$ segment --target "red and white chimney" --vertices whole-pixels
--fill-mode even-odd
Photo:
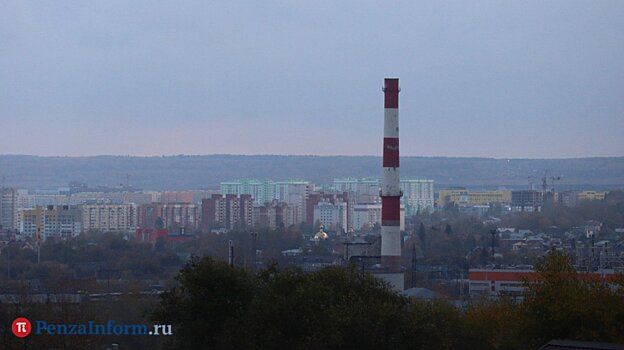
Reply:
[[[399,155],[399,122],[398,111],[399,79],[395,78],[386,78],[384,82],[384,129],[383,152],[383,181],[381,189],[382,209],[381,246],[381,267],[390,272],[398,272],[401,268],[400,212],[400,198],[402,194],[400,188]]]

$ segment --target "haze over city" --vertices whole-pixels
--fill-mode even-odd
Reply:
[[[192,2],[115,1],[79,3],[67,1],[45,2],[2,1],[0,11],[0,154],[68,155],[265,154],[381,155],[382,78],[392,76],[401,77],[401,154],[407,156],[473,156],[507,158],[548,158],[623,155],[624,101],[621,96],[624,86],[624,3],[617,1],[450,2],[272,1]]]
[[[28,1],[0,0],[0,349],[460,349],[471,350],[624,349],[624,28],[624,0],[435,1],[273,0],[261,1]]]

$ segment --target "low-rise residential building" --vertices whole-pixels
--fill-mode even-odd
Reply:
[[[533,270],[531,266],[518,266],[517,268],[497,269],[470,269],[468,274],[469,282],[469,293],[470,297],[475,298],[486,296],[495,298],[505,294],[517,299],[521,299],[525,290],[525,282],[538,280],[539,274]],[[610,282],[615,280],[618,275],[612,270],[602,270],[597,272],[581,273],[580,277],[587,280]]]
[[[156,244],[159,239],[161,239],[165,242],[187,242],[192,240],[194,236],[184,233],[173,233],[166,229],[151,229],[137,228],[134,239],[139,242],[143,242],[152,244]]]
[[[471,191],[465,188],[452,188],[448,189],[440,190],[438,196],[438,206],[443,207],[448,204],[454,204],[459,206],[478,205],[488,205],[496,203],[511,203],[511,191],[504,190],[488,191]]]
[[[532,280],[536,278],[536,273],[531,269],[506,270],[486,269],[470,269],[468,274],[469,282],[469,296],[476,298],[484,295],[492,297],[496,297],[504,293],[515,298],[522,298],[525,288],[523,284],[525,280]]]
[[[582,191],[577,194],[577,200],[581,201],[586,200],[604,200],[606,195],[606,192],[596,191]]]

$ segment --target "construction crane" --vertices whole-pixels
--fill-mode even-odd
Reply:
[[[543,192],[546,192],[550,190],[550,191],[555,192],[555,186],[554,188],[555,181],[561,180],[561,176],[552,176],[548,177],[548,170],[546,170],[542,178],[542,188]],[[551,186],[549,190],[548,186],[548,180],[550,180],[550,184]]]
[[[551,188],[554,193],[555,190],[555,181],[561,180],[561,177],[563,176],[551,176],[551,186],[552,186]]]
[[[129,188],[130,186],[130,178],[136,174],[129,172],[125,172],[127,173],[117,173],[117,176],[124,177],[125,177],[125,183],[120,183],[120,187],[124,187]]]

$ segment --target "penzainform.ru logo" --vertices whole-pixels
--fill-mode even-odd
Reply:
[[[92,321],[85,323],[77,323],[73,324],[61,323],[50,323],[41,320],[37,320],[32,323],[27,319],[23,317],[19,317],[13,321],[12,330],[15,336],[23,338],[32,333],[35,335],[109,335],[119,336],[123,335],[136,336],[172,336],[171,325],[122,324],[117,323],[113,320],[109,320],[105,323],[99,323]]]

